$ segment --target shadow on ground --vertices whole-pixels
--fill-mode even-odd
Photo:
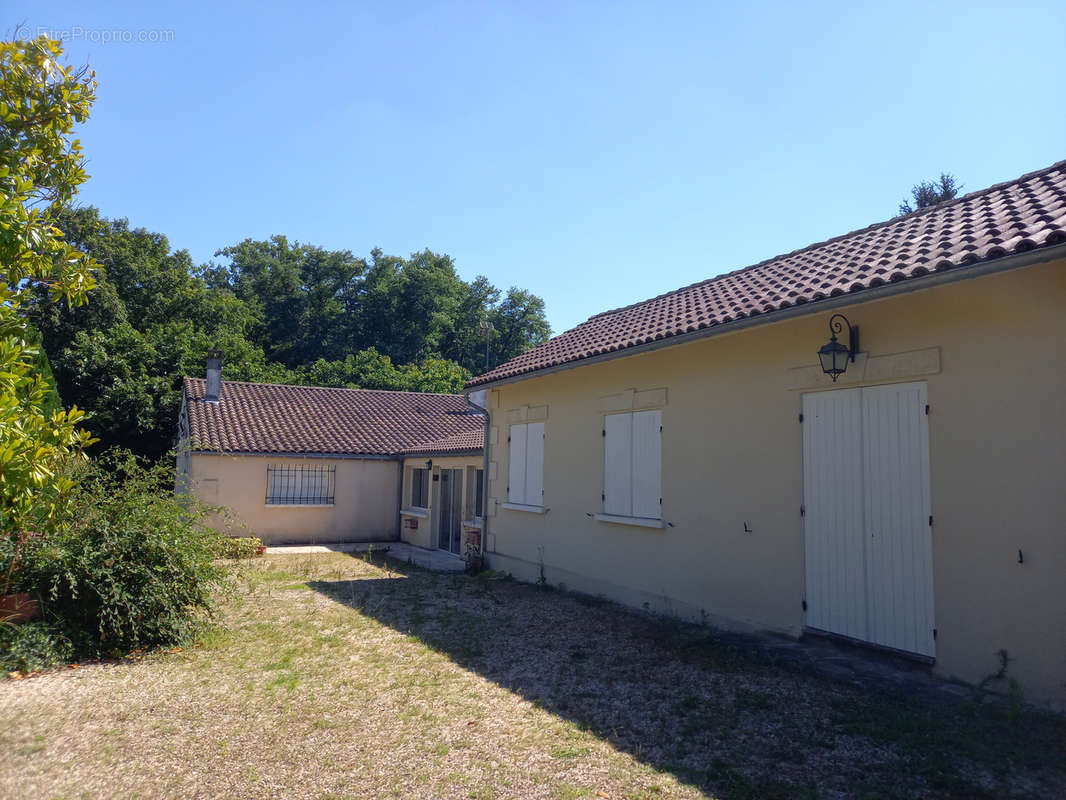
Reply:
[[[966,704],[933,706],[865,692],[737,648],[708,628],[654,619],[607,602],[506,580],[441,574],[390,561],[390,568],[405,580],[311,581],[308,586],[396,630],[415,637],[462,666],[572,722],[649,765],[722,800],[747,798],[894,797],[992,798],[1021,789],[1021,796],[1050,796],[1066,785],[1062,764],[1053,766],[1066,729],[1058,717]]]

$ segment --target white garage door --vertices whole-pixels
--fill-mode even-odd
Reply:
[[[922,382],[814,393],[803,396],[805,548],[807,627],[931,657],[935,654],[926,384]]]

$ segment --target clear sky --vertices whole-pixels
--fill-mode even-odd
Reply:
[[[92,120],[81,130],[91,175],[80,201],[165,235],[200,262],[237,240],[280,233],[296,240],[365,255],[375,246],[401,256],[425,247],[452,255],[463,278],[485,273],[498,286],[520,285],[542,296],[557,334],[597,312],[636,301],[890,217],[913,184],[948,170],[973,191],[1066,158],[1066,2],[770,3],[397,2],[115,3],[6,0],[6,24],[67,32],[70,58],[95,67],[100,85]],[[157,42],[105,41],[142,35]]]

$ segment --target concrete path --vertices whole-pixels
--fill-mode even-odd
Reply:
[[[371,551],[375,554],[387,554],[391,558],[434,571],[451,572],[460,572],[465,570],[465,561],[460,557],[441,550],[429,550],[413,546],[402,542],[391,541],[387,542],[333,543],[321,545],[291,545],[269,546],[265,552],[269,555],[328,553],[331,552],[360,553]]]

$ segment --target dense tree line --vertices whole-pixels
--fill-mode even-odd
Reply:
[[[120,444],[146,456],[160,456],[172,445],[183,375],[201,376],[209,349],[222,350],[226,379],[350,387],[455,392],[485,365],[484,322],[492,323],[489,358],[498,364],[545,340],[550,332],[541,299],[518,287],[502,292],[481,275],[469,283],[458,277],[451,257],[426,250],[404,258],[373,250],[368,258],[289,241],[281,235],[266,241],[246,240],[217,252],[218,262],[196,266],[186,250],[173,251],[164,235],[130,227],[126,219],[104,219],[95,208],[66,211],[58,221],[68,243],[93,257],[98,265],[89,304],[75,307],[49,302],[46,287],[36,290],[29,316],[38,328],[63,402],[91,412],[89,425],[103,447]]]

